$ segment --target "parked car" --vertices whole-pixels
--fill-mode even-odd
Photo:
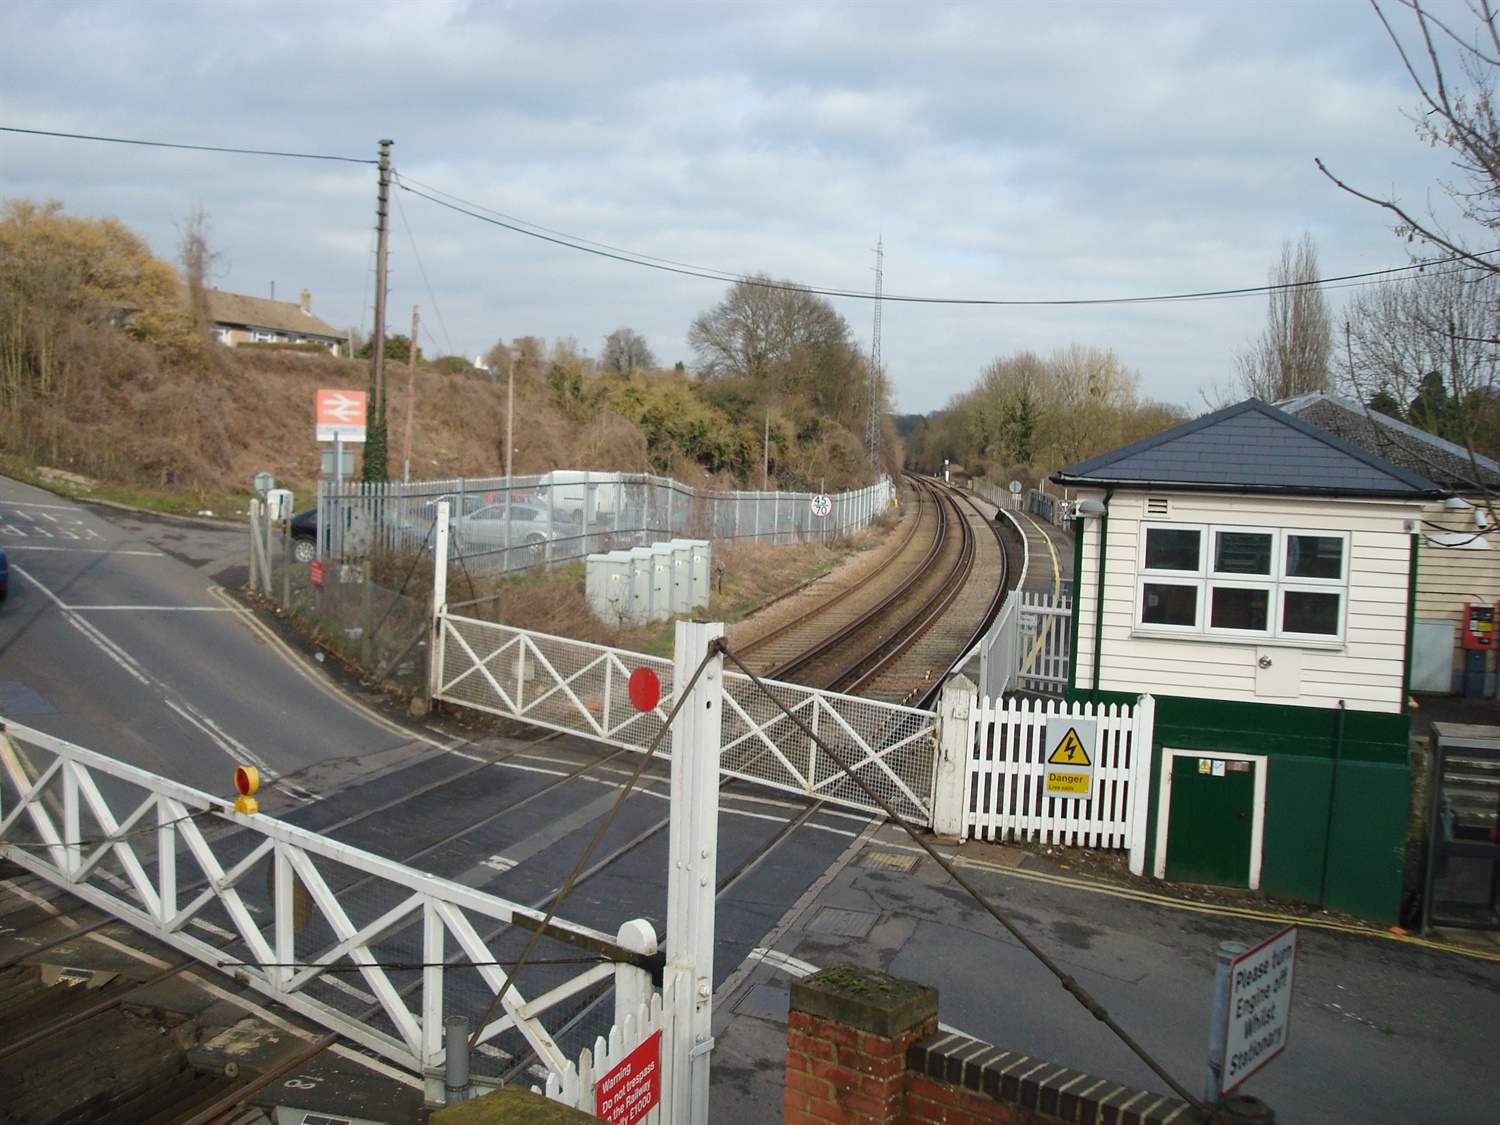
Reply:
[[[4,601],[8,593],[8,563],[4,549],[0,546],[0,601]]]
[[[318,509],[314,508],[294,516],[289,522],[288,533],[292,538],[292,557],[296,563],[307,563],[316,558],[318,529]]]
[[[573,534],[572,529],[558,524],[543,509],[512,503],[508,506],[503,503],[484,506],[453,521],[453,536],[463,550],[473,552],[499,550],[509,547],[526,547],[535,555],[539,555],[543,544],[552,539]]]

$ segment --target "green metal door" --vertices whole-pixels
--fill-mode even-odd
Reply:
[[[1245,887],[1249,882],[1254,805],[1255,772],[1258,763],[1205,756],[1173,756],[1165,879],[1174,881]]]

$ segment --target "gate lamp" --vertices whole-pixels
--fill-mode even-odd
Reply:
[[[234,804],[235,811],[244,814],[258,814],[258,802],[254,796],[258,789],[259,781],[258,770],[251,766],[238,766],[234,772],[234,781],[236,789],[239,794]]]

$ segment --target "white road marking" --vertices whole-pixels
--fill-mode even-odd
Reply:
[[[247,615],[250,611],[244,607],[237,608],[218,606],[129,605],[89,605],[69,604],[68,609],[81,612],[118,611],[169,612],[194,612],[225,613]]]
[[[141,550],[123,550],[107,548],[61,547],[14,543],[5,543],[6,551],[25,551],[100,554],[157,558],[169,557],[160,552]]]
[[[36,508],[72,512],[76,513],[76,509],[70,505],[50,504],[34,502],[2,501],[3,507]]]
[[[168,706],[186,721],[200,730],[237,764],[249,763],[259,770],[264,780],[269,781],[278,776],[261,758],[224,731],[212,719],[185,700],[180,701],[166,684],[152,676],[125,650],[80,616],[53,591],[21,567],[11,566],[14,572],[35,586],[57,606],[68,622],[142,685],[154,689]]]

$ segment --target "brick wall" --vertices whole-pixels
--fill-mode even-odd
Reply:
[[[1006,1050],[962,1035],[937,1030],[937,990],[885,974],[842,965],[793,983],[788,1027],[784,1121],[789,1125],[977,1125],[998,1121],[1014,1125],[1186,1125],[1199,1117],[1188,1104]]]

